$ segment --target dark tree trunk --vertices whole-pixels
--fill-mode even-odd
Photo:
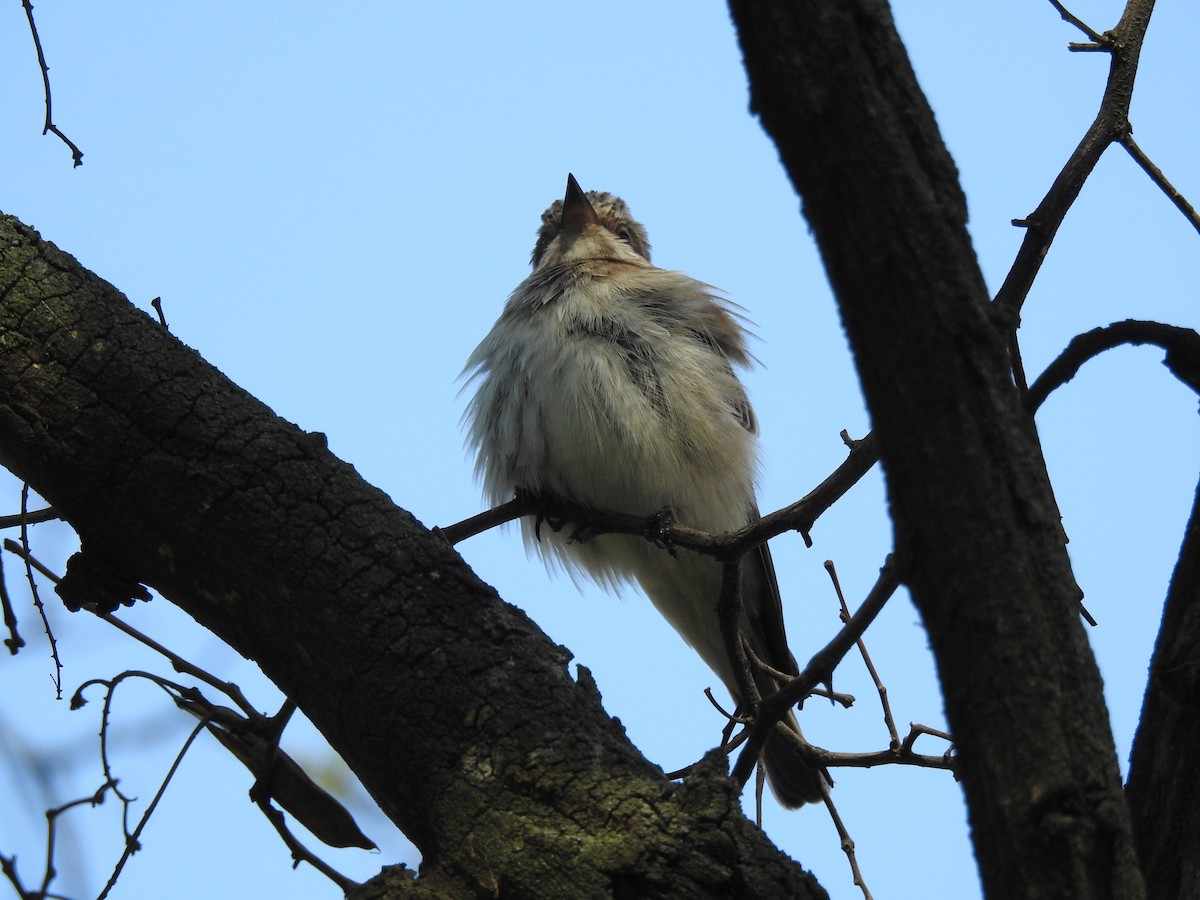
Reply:
[[[1196,900],[1200,895],[1200,768],[1195,761],[1200,742],[1200,486],[1198,490],[1168,593],[1160,631],[1151,663],[1149,681],[1131,760],[1127,791],[1139,858],[1149,895],[1157,900]]]
[[[818,242],[837,299],[880,444],[901,572],[922,615],[935,654],[951,727],[956,735],[976,852],[986,893],[991,898],[1131,898],[1143,895],[1099,676],[1079,620],[1079,592],[1068,562],[1059,516],[1035,431],[1009,375],[1006,320],[992,311],[965,225],[967,208],[952,164],[883,0],[773,2],[730,0],[751,82],[752,106],[775,141]]]

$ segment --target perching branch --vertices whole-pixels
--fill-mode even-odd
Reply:
[[[594,509],[555,498],[534,495],[521,491],[514,500],[436,531],[453,544],[524,515],[538,515],[552,525],[557,522],[584,523],[583,533],[615,533],[650,537],[666,545],[692,550],[721,559],[737,558],[765,541],[788,531],[799,531],[810,547],[809,533],[816,520],[868,472],[878,459],[878,444],[872,433],[859,440],[850,439],[843,431],[843,439],[850,449],[849,455],[835,470],[805,497],[742,528],[722,535],[712,535],[672,521]]]

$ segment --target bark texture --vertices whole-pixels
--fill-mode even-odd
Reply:
[[[1126,788],[1133,821],[1137,850],[1149,897],[1159,900],[1195,900],[1200,897],[1200,770],[1195,763],[1195,748],[1200,747],[1200,490],[1199,486],[1178,561],[1169,589],[1160,630],[1150,668],[1149,681],[1131,759],[1129,779]]]
[[[962,778],[984,890],[989,898],[1134,898],[1143,895],[1100,680],[1078,617],[1079,592],[1067,559],[1059,516],[1034,428],[1012,383],[1006,352],[1008,328],[991,307],[965,225],[967,213],[955,170],[883,0],[769,2],[730,0],[751,83],[752,107],[776,143],[819,245],[835,293],[879,440],[901,572],[923,617],[938,666],[947,712],[960,752]]]
[[[87,552],[160,592],[260,666],[315,723],[387,813],[421,849],[428,878],[392,877],[370,896],[625,897],[817,897],[824,892],[745,820],[723,767],[682,787],[670,783],[629,744],[619,724],[605,715],[590,677],[570,678],[567,653],[473,575],[454,551],[328,451],[321,435],[303,433],[235,386],[107,284],[11,217],[0,217],[0,463],[28,482],[79,531]]]

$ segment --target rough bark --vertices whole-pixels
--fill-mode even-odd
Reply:
[[[108,285],[15,220],[0,217],[0,463],[28,482],[79,531],[87,552],[151,586],[256,663],[315,723],[387,813],[422,850],[427,880],[393,875],[371,896],[670,897],[809,897],[824,892],[740,815],[736,789],[720,774],[673,786],[629,744],[619,725],[604,713],[590,677],[570,678],[567,653],[476,578],[444,540],[428,531],[326,449],[322,436],[304,433],[240,390]]]
[[[1157,900],[1195,900],[1200,897],[1200,810],[1200,769],[1195,764],[1194,749],[1200,745],[1200,492],[1198,488],[1177,565],[1172,578],[1152,662],[1139,728],[1135,738],[1126,790],[1132,817],[1137,850],[1148,893]]]
[[[819,246],[837,299],[879,441],[900,568],[928,631],[958,752],[976,852],[987,897],[1036,898],[1140,897],[1142,893],[1100,679],[1078,617],[1079,594],[1065,550],[1065,539],[1036,434],[1012,383],[1006,354],[1007,328],[992,312],[966,228],[966,205],[952,164],[883,0],[765,2],[730,0],[751,82],[752,107],[777,145]]]

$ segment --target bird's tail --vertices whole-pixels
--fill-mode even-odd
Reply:
[[[768,546],[764,544],[743,559],[742,580],[744,613],[743,633],[759,657],[781,672],[793,676],[798,674],[796,663],[788,647],[777,580]],[[826,770],[812,766],[788,735],[773,732],[767,739],[763,753],[770,786],[780,804],[794,809],[806,803],[819,801],[832,782]],[[754,675],[759,694],[764,697],[775,692],[780,686],[773,677],[761,672]],[[799,737],[801,732],[794,713],[790,710],[781,723]]]
[[[767,738],[763,755],[770,787],[780,804],[788,808],[795,808],[807,803],[819,801],[832,782],[824,769],[814,767],[786,735],[774,733]],[[781,723],[799,737],[800,730],[795,717],[790,711]]]

